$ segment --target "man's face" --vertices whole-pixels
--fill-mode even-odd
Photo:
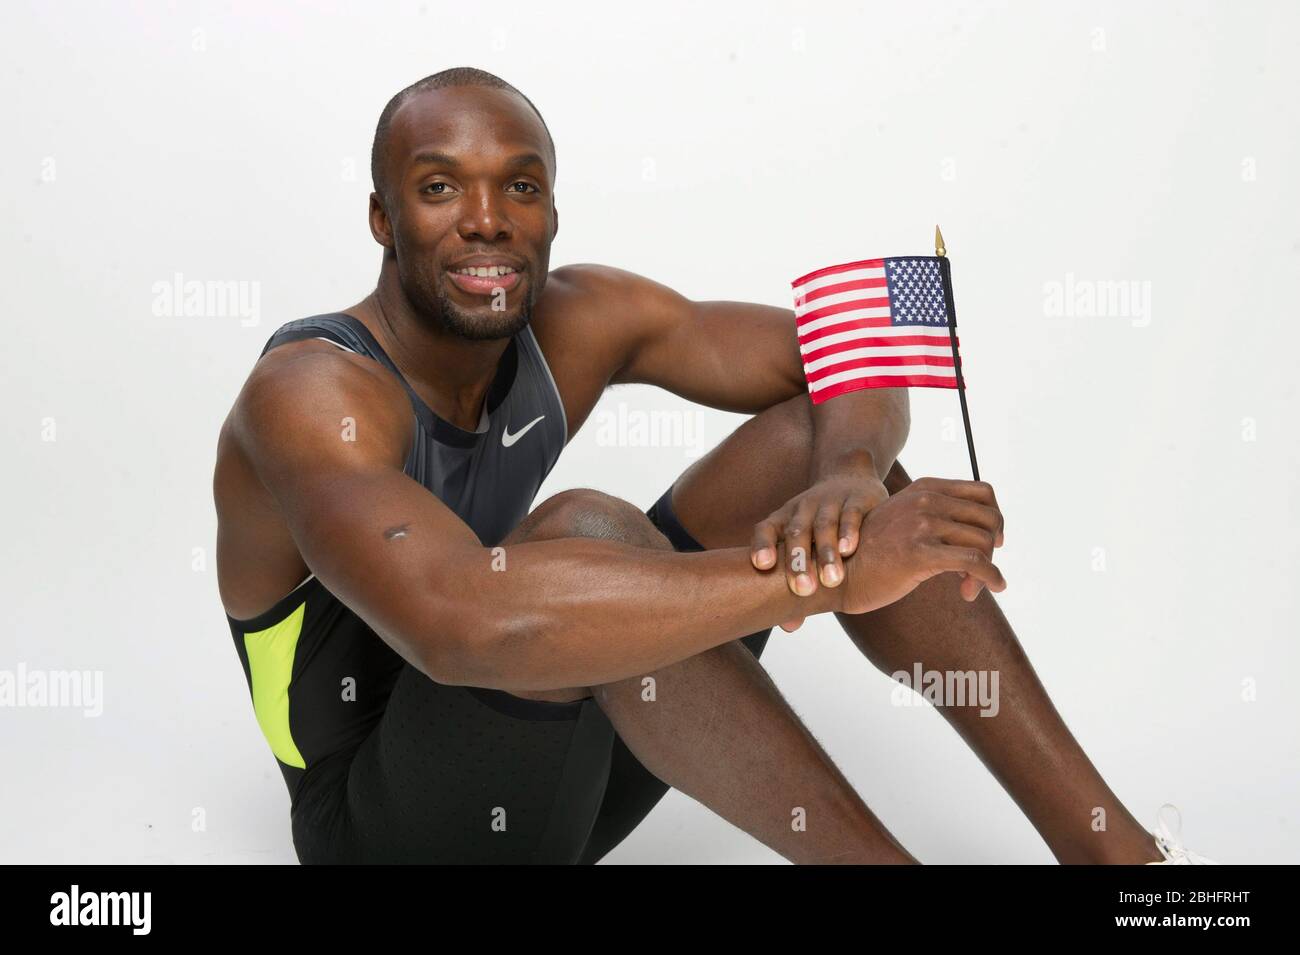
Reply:
[[[508,338],[525,326],[548,275],[550,246],[558,226],[552,193],[554,174],[543,124],[523,100],[508,91],[477,87],[456,87],[416,94],[397,111],[389,128],[386,167],[389,186],[378,211],[372,201],[372,225],[378,238],[393,250],[403,291],[417,312],[457,335],[478,340]],[[389,241],[381,237],[385,217]]]

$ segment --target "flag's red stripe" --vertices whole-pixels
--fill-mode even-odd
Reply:
[[[798,336],[799,345],[807,344],[820,338],[858,329],[868,329],[890,327],[891,323],[889,319],[866,318],[862,319],[851,319],[810,332]]]
[[[826,286],[804,293],[800,291],[795,294],[797,304],[801,298],[804,303],[811,302],[824,297],[861,289],[880,289],[887,288],[887,279],[881,276],[880,278],[858,279]],[[885,297],[880,300],[882,304],[887,304],[887,292]]]
[[[923,387],[956,388],[955,378],[929,376],[891,377],[870,377],[843,382],[811,393],[812,403],[818,404],[840,395],[863,389],[883,387]]]
[[[806,374],[807,379],[810,383],[838,373],[857,368],[873,367],[919,365],[941,366],[954,367],[952,356],[945,357],[912,355],[886,356],[861,358],[830,365]]]
[[[859,309],[870,308],[887,308],[889,304],[888,297],[882,298],[863,298],[826,306],[816,309],[801,316],[797,320],[797,327],[801,327],[817,319]],[[887,316],[865,320],[878,325],[888,325],[890,320]]]
[[[948,336],[897,336],[895,337],[866,337],[823,347],[814,349],[803,355],[802,359],[805,365],[823,357],[865,347],[897,347],[901,349],[914,346],[939,347],[943,344],[949,344]],[[809,336],[812,341],[819,336]]]
[[[814,271],[796,279],[791,283],[792,287],[796,287],[809,281],[824,276],[865,268],[876,268],[883,267],[884,259],[879,257],[878,259],[864,260],[827,267]]]

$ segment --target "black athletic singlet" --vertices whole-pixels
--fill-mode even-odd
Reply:
[[[525,700],[497,690],[439,685],[407,663],[312,575],[269,610],[250,620],[227,619],[252,697],[254,714],[289,787],[294,847],[301,862],[594,862],[629,833],[667,790],[628,751],[592,699],[562,704]],[[551,373],[530,328],[517,334],[504,352],[488,394],[479,430],[468,432],[437,416],[416,394],[365,326],[347,314],[328,314],[286,323],[271,336],[262,353],[285,343],[316,337],[381,363],[402,382],[412,404],[414,440],[403,471],[448,505],[489,547],[501,541],[523,518],[567,440],[565,414]],[[679,550],[701,549],[677,522],[667,493],[648,514]],[[745,639],[752,652],[761,654],[767,631]]]

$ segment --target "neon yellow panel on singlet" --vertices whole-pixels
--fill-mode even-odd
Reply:
[[[305,602],[280,622],[266,629],[243,635],[251,676],[253,702],[258,723],[274,754],[282,763],[304,769],[305,762],[292,738],[289,719],[289,689],[295,653],[305,614]]]

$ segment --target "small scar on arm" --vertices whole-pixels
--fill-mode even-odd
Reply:
[[[387,528],[384,532],[384,536],[385,540],[390,541],[401,539],[408,536],[410,528],[410,524],[402,524]]]

